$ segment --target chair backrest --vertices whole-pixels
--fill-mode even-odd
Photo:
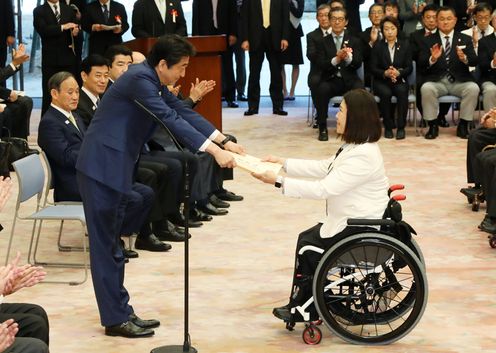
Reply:
[[[19,187],[18,202],[23,202],[33,197],[34,195],[38,195],[38,200],[40,197],[45,185],[45,174],[39,154],[33,154],[16,161],[12,163],[18,179]]]

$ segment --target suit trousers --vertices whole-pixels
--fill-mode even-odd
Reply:
[[[476,162],[477,170],[481,173],[482,181],[482,186],[484,193],[486,201],[486,213],[492,217],[496,217],[496,190],[495,186],[496,180],[496,149],[490,150],[478,153],[476,157]]]
[[[44,342],[40,340],[35,338],[25,337],[20,337],[16,336],[14,343],[9,347],[1,353],[48,353],[49,351],[48,346]]]
[[[49,344],[49,323],[47,314],[41,306],[35,304],[25,303],[2,303],[0,306],[0,323],[11,318],[15,320],[19,325],[19,331],[16,336],[17,338],[22,337],[28,337],[40,340],[47,345]]]
[[[129,295],[124,286],[124,271],[125,261],[119,240],[124,221],[128,219],[136,221],[134,228],[141,227],[138,223],[144,219],[143,213],[148,214],[151,204],[146,207],[127,209],[129,201],[140,196],[133,193],[125,194],[93,179],[78,171],[77,176],[78,184],[83,202],[89,236],[91,271],[94,289],[102,326],[109,326],[117,325],[128,321],[129,315],[133,313],[133,309],[129,304]]]
[[[488,129],[481,127],[470,131],[467,144],[467,154],[466,158],[467,166],[466,165],[467,173],[467,183],[475,183],[480,185],[482,182],[482,174],[478,170],[475,159],[477,154],[480,153],[485,146],[496,143],[496,128],[492,129]]]
[[[313,92],[315,98],[314,102],[317,114],[316,119],[318,124],[321,126],[326,124],[326,120],[328,116],[328,111],[329,101],[332,97],[344,95],[347,91],[357,88],[363,88],[363,82],[359,80],[351,80],[347,82],[341,77],[334,76],[330,79],[321,81]]]
[[[416,100],[417,108],[421,116],[423,116],[422,100],[421,89],[422,83],[417,82],[416,89]],[[449,111],[451,107],[451,103],[441,103],[440,102],[439,107],[438,117],[445,117],[446,115]]]
[[[271,76],[269,90],[274,110],[278,109],[282,109],[283,105],[282,82],[282,68],[281,53],[279,48],[274,48],[272,43],[270,26],[269,28],[264,29],[259,47],[255,50],[250,49],[249,56],[250,60],[249,67],[248,94],[248,107],[252,110],[259,110],[260,92],[260,76],[265,54],[269,63],[270,75]]]
[[[33,106],[33,102],[31,98],[26,96],[19,96],[15,102],[7,102],[7,106],[11,113],[11,121],[4,123],[4,126],[8,128],[10,132],[10,136],[14,137],[18,137],[26,139],[29,135],[30,118]]]
[[[396,127],[399,129],[404,129],[406,124],[406,119],[408,111],[408,100],[409,88],[408,83],[404,82],[399,83],[395,83],[379,80],[375,80],[374,85],[374,92],[380,99],[379,106],[381,114],[383,118],[383,123],[386,130],[391,130],[395,127],[393,105],[391,102],[391,97],[395,96],[397,100],[397,118]]]
[[[487,81],[483,83],[482,84],[483,105],[483,109],[487,111],[491,109],[496,106],[496,86],[493,82]]]
[[[0,42],[0,67],[2,68],[6,66],[7,54],[7,48],[6,41],[3,41],[3,43]],[[6,87],[6,82],[4,81],[0,81],[0,87]]]
[[[238,42],[234,46],[234,50],[236,66],[236,89],[238,98],[245,94],[246,78],[246,66],[245,60],[246,62],[246,52],[242,49],[238,39]]]
[[[438,115],[438,105],[439,107],[438,97],[449,94],[461,97],[460,110],[459,115],[461,120],[472,121],[475,110],[478,102],[479,92],[479,87],[476,83],[471,81],[467,82],[458,82],[456,81],[452,83],[445,77],[437,82],[430,81],[424,83],[421,88],[423,112],[423,119],[429,121],[435,120]]]
[[[153,203],[154,203],[155,195],[152,187],[137,182],[132,184],[132,192],[128,196],[125,212],[126,215],[134,215],[133,218],[125,216],[122,225],[120,235],[129,235],[137,233],[141,236],[147,236],[152,233],[149,221],[149,217]]]
[[[168,193],[169,189],[167,185],[169,181],[168,168],[166,164],[140,159],[137,174],[137,180],[138,182],[150,187],[155,195],[151,210],[148,217],[148,223],[151,222],[159,221],[165,218],[167,213],[164,213],[164,209],[168,207],[167,203],[171,201],[168,198]]]

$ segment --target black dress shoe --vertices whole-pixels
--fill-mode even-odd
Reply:
[[[484,220],[481,224],[479,228],[485,232],[492,234],[496,234],[496,223],[494,223],[490,218],[489,221]]]
[[[273,109],[273,114],[282,116],[286,116],[288,115],[287,111],[285,111],[281,109]]]
[[[405,139],[405,130],[403,129],[398,129],[396,135],[396,139],[399,140]]]
[[[209,202],[205,203],[207,204],[201,206],[197,206],[198,209],[203,212],[209,215],[216,216],[226,215],[229,212],[225,209],[221,208],[217,208],[214,206]]]
[[[136,238],[135,245],[136,249],[152,251],[153,252],[163,252],[168,251],[173,247],[169,244],[168,244],[161,242],[154,234],[150,234],[147,236],[138,235],[137,240]]]
[[[320,125],[316,122],[314,122],[312,126],[313,129],[317,129],[319,126]]]
[[[318,140],[321,141],[328,141],[328,130],[326,129],[320,129],[319,131]]]
[[[127,249],[123,240],[121,239],[120,238],[120,243],[124,257],[127,259],[132,258],[138,258],[139,256],[139,255],[136,251],[129,249]]]
[[[229,208],[230,206],[230,204],[229,203],[224,201],[219,198],[214,194],[212,194],[211,196],[210,194],[209,201],[210,203],[217,208]]]
[[[197,208],[195,208],[191,210],[190,219],[194,221],[210,221],[214,218],[212,216],[207,214],[203,212]]]
[[[485,214],[485,216],[483,220],[478,226],[479,229],[482,229],[483,227],[490,226],[492,222],[491,221],[491,217],[487,214]]]
[[[425,139],[434,139],[438,136],[439,132],[439,129],[437,125],[431,125],[430,124],[429,129],[425,136]]]
[[[291,315],[289,304],[281,307],[274,308],[272,313],[273,313],[274,316],[286,322],[288,322],[292,321],[292,313]]]
[[[140,327],[135,324],[131,321],[127,321],[119,325],[109,326],[105,327],[105,335],[110,336],[120,336],[129,338],[133,338],[148,337],[154,335],[154,330],[149,329]]]
[[[444,117],[439,117],[437,118],[437,122],[438,126],[445,128],[446,128],[450,126],[445,117],[443,116]]]
[[[461,120],[460,120],[458,125],[457,128],[456,135],[461,138],[464,139],[468,139],[468,134],[467,121]]]
[[[384,133],[384,137],[387,139],[391,139],[395,136],[394,135],[392,130],[386,129]]]
[[[243,94],[239,95],[238,94],[237,99],[238,101],[242,101],[244,102],[248,101],[247,97]]]
[[[483,191],[481,187],[467,187],[469,188],[464,188],[460,189],[460,192],[469,198],[475,198],[475,197],[480,195]]]
[[[224,201],[241,201],[244,199],[243,196],[239,195],[236,195],[236,194],[232,192],[227,190],[222,190],[224,191],[218,192],[217,191],[216,196],[220,199]]]
[[[238,104],[232,101],[228,101],[227,103],[227,107],[232,108],[238,108],[239,106]]]
[[[423,128],[428,126],[427,125],[427,124],[425,120],[423,119],[421,119],[420,122],[419,127]]]
[[[246,116],[250,116],[253,115],[258,114],[258,110],[252,109],[248,109],[248,110],[244,112],[245,117]]]
[[[160,326],[160,321],[154,319],[144,320],[140,318],[134,313],[129,315],[129,321],[142,328],[149,329],[154,328]]]
[[[183,214],[178,214],[180,213],[177,214],[169,217],[170,221],[177,226],[182,227],[184,228],[186,224],[186,221]],[[188,226],[191,228],[197,228],[202,226],[204,224],[200,221],[194,220],[190,217],[188,221]]]

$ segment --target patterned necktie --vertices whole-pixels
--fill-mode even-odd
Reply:
[[[54,11],[55,16],[58,24],[59,23],[60,23],[61,16],[59,11],[58,9],[58,5],[56,4],[53,5]]]
[[[108,4],[103,4],[105,5],[102,5],[103,14],[104,14],[105,23],[108,23],[109,17],[109,11],[107,5]]]
[[[68,117],[68,119],[76,128],[76,129],[80,130],[79,129],[77,125],[76,121],[73,115],[72,114],[71,112]]]
[[[446,36],[444,37],[446,41],[445,44],[445,57],[447,64],[449,64],[450,58],[449,59],[451,51],[450,40],[449,42],[450,37],[448,36]]]

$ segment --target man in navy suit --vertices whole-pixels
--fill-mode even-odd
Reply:
[[[222,167],[236,167],[235,159],[225,149],[234,152],[244,153],[244,149],[219,132],[212,124],[178,100],[167,88],[167,84],[172,84],[185,74],[189,59],[195,52],[191,44],[179,35],[166,35],[158,39],[145,62],[131,66],[108,90],[101,101],[83,141],[76,166],[78,183],[83,201],[89,234],[92,277],[102,325],[106,327],[105,331],[107,335],[118,335],[128,337],[152,336],[153,332],[144,325],[140,327],[132,320],[133,308],[128,304],[129,295],[123,285],[124,269],[124,261],[122,253],[116,243],[123,221],[137,161],[144,144],[151,136],[156,128],[156,123],[151,119],[140,105],[145,107],[166,125],[182,144],[193,150],[205,151],[213,155],[217,163]],[[223,145],[223,149],[216,144]]]

